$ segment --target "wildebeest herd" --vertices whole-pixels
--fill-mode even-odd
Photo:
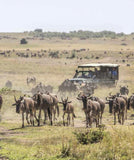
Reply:
[[[34,127],[34,118],[37,122],[38,126],[40,126],[41,114],[42,109],[44,113],[44,123],[45,125],[48,118],[52,126],[53,125],[53,121],[55,121],[59,115],[59,104],[62,104],[63,108],[63,125],[70,125],[71,118],[74,127],[74,118],[76,118],[75,112],[74,111],[75,107],[72,101],[69,101],[68,97],[64,99],[62,97],[60,102],[57,96],[48,92],[44,93],[38,92],[31,97],[27,97],[26,95],[22,96],[18,99],[14,96],[15,104],[14,102],[13,106],[16,106],[16,113],[21,113],[22,115],[22,129],[24,126],[24,114],[26,114],[26,119],[27,123],[33,125]],[[90,95],[91,94],[87,95],[81,92],[76,98],[77,100],[82,101],[83,105],[83,107],[82,108],[85,114],[86,120],[86,127],[92,127],[92,123],[95,122],[97,128],[101,123],[102,125],[102,117],[104,112],[105,106],[105,104],[109,104],[109,113],[113,113],[114,117],[114,126],[116,123],[116,115],[118,118],[118,122],[123,125],[125,120],[127,119],[127,110],[131,108],[131,106],[134,110],[134,94],[132,94],[129,98],[128,95],[129,91],[128,87],[124,86],[120,88],[120,92],[114,95],[113,96],[110,92],[109,94],[106,98],[106,100],[102,100],[101,98]],[[2,97],[3,96],[0,96],[0,110],[3,102]],[[67,121],[66,123],[64,117],[66,113],[67,115]],[[37,109],[38,111],[38,117],[37,114]],[[30,116],[30,120],[29,122],[29,118]]]

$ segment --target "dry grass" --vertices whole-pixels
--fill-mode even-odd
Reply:
[[[14,54],[11,58],[1,57],[0,66],[0,87],[3,88],[7,80],[13,81],[13,89],[18,91],[9,91],[2,94],[4,101],[3,107],[1,112],[2,120],[0,124],[0,140],[0,155],[2,155],[16,160],[23,159],[130,159],[134,158],[133,145],[134,129],[133,125],[129,125],[133,123],[133,117],[130,117],[133,111],[128,112],[129,117],[124,126],[116,125],[118,126],[113,126],[113,116],[108,114],[108,106],[106,106],[103,121],[106,126],[106,131],[108,133],[101,143],[91,144],[85,146],[78,143],[73,132],[78,129],[85,130],[85,116],[82,110],[82,103],[75,99],[77,95],[72,95],[68,94],[70,100],[72,100],[75,107],[75,113],[77,117],[75,120],[75,127],[62,127],[62,108],[60,105],[60,116],[53,127],[48,125],[39,127],[27,127],[21,130],[21,115],[17,115],[15,112],[15,108],[11,106],[14,102],[14,94],[18,97],[25,93],[29,94],[29,92],[33,86],[27,86],[26,81],[27,76],[35,76],[37,79],[37,83],[41,82],[46,85],[51,84],[54,88],[54,92],[57,93],[58,87],[65,79],[73,77],[77,65],[84,63],[103,62],[120,64],[120,79],[116,88],[110,88],[101,86],[96,90],[94,95],[98,96],[104,99],[110,92],[115,93],[119,90],[119,85],[128,85],[130,90],[129,96],[134,92],[133,78],[134,68],[133,60],[130,58],[127,63],[131,63],[131,67],[126,67],[126,63],[122,63],[122,59],[126,59],[126,55],[134,51],[132,39],[126,39],[127,46],[121,46],[121,39],[117,39],[113,40],[109,39],[105,40],[100,39],[84,40],[73,39],[72,41],[62,40],[64,41],[53,39],[55,40],[33,41],[29,41],[29,44],[23,47],[18,44],[18,41],[23,35],[20,34],[17,40],[0,40],[0,49],[13,49],[13,48],[24,51],[28,48],[32,50],[50,49],[57,50],[68,50],[84,48],[90,48],[89,52],[76,53],[76,56],[82,57],[89,56],[90,58],[80,60],[76,58],[70,60],[63,57],[58,59],[44,58],[17,58]],[[70,148],[70,156],[62,158],[61,153],[63,144]],[[92,55],[101,57],[99,59],[91,58]],[[122,55],[118,54],[122,47],[123,48]],[[104,55],[104,51],[108,51],[106,55]],[[130,51],[126,49],[130,47]],[[61,95],[58,95],[60,100]],[[13,34],[12,36],[17,36]]]

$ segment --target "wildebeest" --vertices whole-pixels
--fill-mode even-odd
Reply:
[[[59,104],[58,106],[59,101],[57,95],[55,94],[51,94],[53,93],[46,92],[46,94],[50,95],[52,97],[53,101],[53,108],[54,120],[56,120],[56,112],[57,110],[57,115],[59,118]]]
[[[128,86],[123,86],[121,87],[120,85],[120,91],[121,95],[128,95],[129,91]]]
[[[133,108],[134,110],[134,94],[132,94],[128,99],[127,109]]]
[[[38,85],[33,88],[32,89],[31,91],[33,95],[37,93],[37,92],[46,93],[47,92],[52,93],[53,91],[53,87],[51,85],[47,85],[47,86],[42,84],[41,81]]]
[[[77,87],[73,82],[68,79],[67,79],[59,86],[58,93],[69,92],[69,93],[72,92],[76,92],[77,91]]]
[[[100,113],[100,123],[102,123],[102,116],[104,112],[105,106],[105,102],[101,99],[97,97],[90,97],[90,99],[95,101],[99,102],[101,110]]]
[[[128,100],[128,95],[119,95],[119,97],[122,97],[124,99],[126,103],[125,108],[125,119],[127,119],[127,112]]]
[[[24,97],[20,97],[17,101],[15,96],[14,95],[15,104],[13,104],[13,106],[15,105],[16,107],[16,113],[20,113],[21,111],[22,115],[22,129],[24,126],[24,113],[26,113],[26,119],[28,124],[29,124],[31,123],[34,127],[34,116],[38,123],[38,120],[36,116],[36,103],[32,98]],[[28,114],[30,114],[30,123],[28,119],[28,118]]]
[[[39,106],[39,112],[38,123],[38,127],[40,125],[41,111],[42,109],[44,112],[44,125],[46,121],[46,115],[48,114],[50,122],[51,122],[51,125],[53,125],[53,121],[52,117],[53,109],[54,105],[52,96],[51,96],[47,94],[43,94],[39,92],[40,93],[38,93],[33,96],[36,101],[37,101],[37,105]]]
[[[58,103],[64,104],[63,105],[63,123],[64,127],[65,125],[64,117],[66,113],[68,114],[67,119],[67,125],[70,125],[70,114],[72,114],[72,119],[73,125],[74,127],[74,118],[76,118],[74,111],[74,106],[70,103],[73,101],[68,101],[68,96],[67,98],[63,100],[61,97],[61,99],[62,101]]]
[[[91,83],[82,83],[79,88],[79,90],[83,92],[85,94],[92,94],[90,95],[94,94],[94,89],[97,87]]]
[[[3,99],[1,95],[0,96],[0,112],[2,107],[3,101]]]
[[[85,113],[86,117],[86,127],[87,127],[89,126],[90,128],[94,119],[96,122],[96,128],[99,124],[100,115],[101,109],[100,104],[96,101],[94,101],[90,100],[88,96],[84,95],[79,96],[79,94],[77,98],[78,100],[82,100],[83,104],[83,109]]]
[[[111,95],[108,97],[106,97],[106,104],[109,104],[109,113],[112,113],[113,109],[113,101],[116,96],[117,95]]]
[[[31,82],[34,86],[36,83],[36,79],[33,75],[33,77],[27,77],[27,84],[28,86]]]
[[[128,96],[126,95],[121,95],[120,93],[116,93],[116,95],[111,95],[111,92],[107,98],[106,96],[106,100],[107,102],[105,103],[109,104],[109,113],[113,113],[113,102],[116,97],[121,97],[124,101],[125,99],[125,119],[127,119],[127,110],[128,100]]]
[[[123,126],[125,119],[125,114],[126,106],[126,102],[124,98],[122,97],[115,97],[115,99],[113,101],[113,106],[114,120],[114,126],[116,123],[116,113],[118,116],[118,122],[122,124]]]
[[[5,84],[6,87],[11,89],[12,87],[12,82],[8,80]]]
[[[59,102],[58,98],[56,94],[54,94],[47,92],[44,94],[40,92],[39,92],[32,97],[36,102],[37,100],[37,105],[36,103],[37,107],[35,107],[39,109],[41,104],[40,100],[39,102],[39,96],[38,98],[39,95],[37,94],[45,95],[45,94],[50,96],[52,100],[51,103],[51,104],[53,107],[53,120],[56,120],[56,111],[57,113],[57,117],[59,117],[59,112],[60,114],[59,109],[59,107],[58,102]],[[43,109],[44,113],[44,125],[46,120],[47,120],[48,110],[47,109]]]

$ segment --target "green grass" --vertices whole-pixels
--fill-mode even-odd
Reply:
[[[101,142],[91,144],[83,145],[79,143],[73,133],[76,129],[68,127],[53,127],[49,126],[39,127],[29,127],[22,129],[17,129],[13,131],[16,133],[9,135],[3,135],[4,139],[0,142],[0,148],[1,146],[0,153],[1,157],[4,156],[12,160],[27,159],[35,159],[33,160],[40,159],[96,159],[94,160],[101,159],[133,159],[134,157],[133,147],[134,135],[133,137],[134,127],[132,126],[122,126],[116,125],[118,126],[108,126],[106,130],[104,136]],[[10,131],[11,133],[13,128],[14,130],[14,124],[9,124],[10,126]],[[85,129],[83,128],[83,133]]]

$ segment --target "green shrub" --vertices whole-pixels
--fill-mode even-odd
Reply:
[[[120,44],[126,46],[128,44],[125,43]]]
[[[23,38],[20,40],[20,44],[27,44],[28,43],[26,39],[24,38]]]
[[[71,148],[70,143],[68,146],[66,143],[66,146],[63,142],[62,146],[61,153],[60,157],[64,158],[65,157],[69,157],[71,153],[70,150],[71,152]]]
[[[104,133],[103,129],[99,128],[100,129],[94,129],[96,130],[92,129],[84,131],[75,131],[74,134],[75,134],[78,141],[80,143],[84,145],[85,144],[87,144],[92,143],[90,144],[95,143],[96,143],[100,142],[103,138],[104,137]]]
[[[5,87],[0,89],[0,93],[11,91],[11,90],[12,89]]]

